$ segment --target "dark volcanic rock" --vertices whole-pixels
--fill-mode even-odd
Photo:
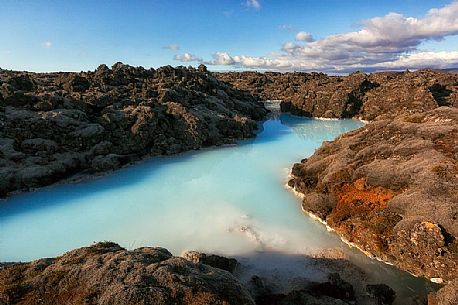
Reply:
[[[113,243],[106,242],[71,251],[57,258],[36,260],[30,263],[0,264],[0,304],[19,304],[24,305],[51,304],[117,304],[122,305],[145,304],[170,305],[174,304],[203,305],[216,304],[225,305],[250,305],[255,303],[246,289],[229,272],[201,264],[197,265],[183,258],[174,257],[164,248],[144,248],[128,251]]]
[[[263,119],[268,111],[250,94],[236,89],[216,79],[203,66],[197,70],[183,67],[173,68],[169,66],[150,70],[117,63],[110,69],[103,64],[94,72],[70,73],[31,73],[0,70],[0,191],[0,195],[49,184],[77,173],[88,173],[114,169],[147,155],[173,154],[205,146],[232,143],[237,139],[253,137],[257,129],[257,120]]]
[[[373,122],[355,131],[344,134],[334,141],[325,143],[309,158],[298,164],[294,165],[289,185],[304,196],[302,206],[304,210],[311,212],[324,220],[342,236],[365,251],[392,263],[404,270],[430,278],[441,278],[446,281],[452,280],[458,273],[458,192],[458,108],[442,107],[431,111],[418,114],[404,114],[395,118],[388,118]]]
[[[348,304],[348,302],[355,302],[355,296],[352,285],[341,279],[339,274],[335,273],[329,274],[329,281],[321,283],[309,283],[308,286],[303,289],[297,290],[293,290],[287,293],[275,294],[272,291],[261,278],[254,276],[251,281],[251,290],[255,292],[254,295],[256,300],[256,304],[261,305],[288,305],[292,304],[299,305],[306,305],[310,304],[319,305],[339,305]]]
[[[298,115],[317,117],[337,118],[360,117],[367,120],[371,120],[380,115],[397,114],[407,111],[421,112],[434,109],[439,106],[453,106],[458,107],[458,75],[435,70],[421,70],[413,72],[389,72],[366,74],[358,72],[345,76],[331,76],[321,73],[284,73],[268,72],[264,73],[252,72],[231,72],[214,74],[220,79],[242,90],[246,90],[261,99],[271,99],[282,100],[281,109]]]
[[[384,284],[376,284],[374,285],[368,285],[366,286],[366,290],[369,296],[374,299],[376,300],[378,305],[389,305],[393,303],[396,297],[396,294],[394,290],[388,286]]]

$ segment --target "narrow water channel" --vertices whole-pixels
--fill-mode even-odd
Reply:
[[[394,287],[400,297],[408,297],[430,289],[428,282],[415,278],[391,267],[370,259],[343,244],[335,234],[327,231],[323,225],[301,213],[299,199],[284,187],[290,166],[302,158],[312,154],[324,140],[330,140],[345,132],[362,126],[361,122],[354,120],[321,120],[301,118],[282,113],[263,122],[263,130],[256,139],[243,141],[235,146],[201,150],[170,157],[161,157],[147,160],[99,178],[75,184],[57,185],[34,192],[17,195],[0,202],[0,261],[27,261],[42,257],[56,256],[76,247],[88,245],[95,241],[111,240],[129,249],[144,246],[162,246],[177,255],[189,249],[235,256],[248,264],[271,264],[272,259],[276,260],[278,273],[292,274],[302,263],[301,256],[331,249],[338,249],[369,274],[373,281],[384,282]]]

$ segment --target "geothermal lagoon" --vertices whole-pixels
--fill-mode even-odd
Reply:
[[[432,288],[430,283],[367,257],[343,243],[337,235],[327,231],[324,225],[302,214],[299,198],[285,187],[291,165],[307,155],[311,155],[325,140],[331,140],[343,133],[362,126],[362,122],[355,120],[324,120],[303,118],[277,113],[264,122],[256,139],[240,141],[237,145],[205,149],[189,152],[174,156],[148,159],[109,174],[73,184],[61,184],[14,196],[0,203],[0,261],[26,261],[59,255],[74,248],[88,245],[96,241],[114,241],[129,249],[145,246],[161,246],[178,255],[189,249],[235,257],[241,262],[251,267],[257,273],[275,274],[277,279],[306,275],[312,279],[320,279],[326,273],[305,267],[308,261],[303,255],[313,255],[331,250],[343,255],[369,275],[369,280],[387,283],[398,292],[397,302],[410,295],[417,295]]]

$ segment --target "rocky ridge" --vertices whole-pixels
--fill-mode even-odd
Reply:
[[[405,111],[416,112],[423,112],[442,106],[451,106],[458,107],[458,75],[435,70],[419,70],[414,72],[385,72],[368,74],[356,72],[346,76],[331,76],[321,73],[306,73],[298,72],[290,73],[268,72],[263,73],[255,72],[238,72],[214,73],[217,78],[230,84],[239,89],[247,91],[262,100],[282,100],[282,111],[309,117],[340,118],[347,118],[356,117],[371,121],[380,115],[399,114]]]
[[[101,64],[94,72],[68,73],[35,73],[0,70],[0,177],[0,195],[4,196],[9,192],[29,189],[49,184],[75,174],[100,172],[114,169],[147,155],[173,154],[206,146],[232,143],[237,139],[253,137],[257,129],[257,120],[263,119],[267,112],[263,105],[249,94],[236,89],[216,79],[202,66],[198,69],[181,67],[173,68],[169,66],[148,70],[117,63],[111,69]]]

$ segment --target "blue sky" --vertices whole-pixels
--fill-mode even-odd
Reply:
[[[411,68],[426,66],[444,68],[458,65],[458,2],[450,1],[387,0],[383,1],[276,1],[270,0],[146,1],[113,0],[109,1],[61,1],[53,0],[33,1],[3,0],[0,16],[0,68],[39,71],[69,71],[92,70],[102,63],[110,65],[117,61],[148,67],[158,67],[164,65],[197,65],[202,62],[208,65],[210,70],[316,70],[328,72],[349,72],[355,70],[378,70]],[[438,12],[428,12],[433,8],[439,8]]]

